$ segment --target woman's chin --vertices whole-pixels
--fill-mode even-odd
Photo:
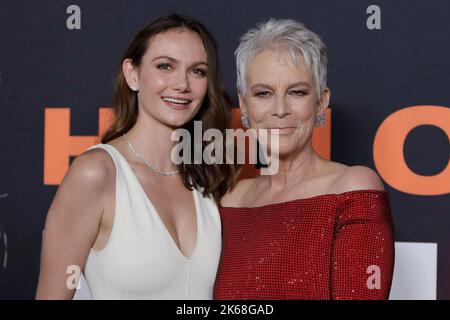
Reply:
[[[179,115],[166,117],[162,122],[167,126],[171,127],[172,128],[179,128],[183,127],[192,119],[191,115],[187,114],[183,114],[182,116],[181,114]]]
[[[288,158],[293,155],[299,152],[301,148],[298,144],[292,145],[294,144],[286,143],[282,143],[281,140],[278,149],[273,149],[269,148],[269,152],[272,156],[278,156],[279,159]]]
[[[194,118],[197,110],[191,109],[187,110],[185,110],[173,112],[165,113],[163,118],[164,120],[163,122],[167,125],[176,128],[182,127],[184,126]]]

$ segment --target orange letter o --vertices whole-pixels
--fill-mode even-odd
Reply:
[[[450,192],[450,160],[447,164],[446,168],[438,174],[433,176],[425,176],[419,175],[410,170],[405,161],[403,151],[405,140],[410,131],[416,127],[422,125],[431,125],[436,126],[443,130],[450,141],[450,108],[438,106],[415,106],[402,109],[390,115],[380,126],[375,137],[373,150],[374,162],[379,173],[386,182],[394,188],[406,193],[418,195],[442,195]]]

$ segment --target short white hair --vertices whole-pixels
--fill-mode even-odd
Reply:
[[[239,45],[235,52],[237,68],[237,88],[244,96],[246,85],[246,75],[249,64],[256,55],[265,50],[270,49],[276,52],[283,51],[287,51],[293,59],[294,63],[298,63],[298,57],[301,56],[306,66],[311,72],[319,99],[326,87],[327,73],[327,49],[319,35],[308,29],[301,23],[288,19],[281,19],[277,20],[272,18],[268,21],[260,24],[255,28],[249,30],[241,37]]]

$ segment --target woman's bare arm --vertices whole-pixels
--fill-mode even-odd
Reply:
[[[76,158],[72,164],[57,192],[49,210],[46,221],[42,247],[40,272],[36,299],[72,299],[75,292],[73,286],[67,284],[72,271],[78,268],[79,272],[83,269],[86,259],[99,231],[105,200],[106,189],[109,183],[113,183],[115,174],[112,159],[102,150],[91,150]]]

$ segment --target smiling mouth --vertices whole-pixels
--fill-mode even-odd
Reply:
[[[273,128],[268,128],[269,130],[276,129],[278,130],[278,134],[281,135],[287,135],[292,133],[298,128],[294,127],[271,127]]]
[[[166,97],[161,98],[166,102],[171,103],[178,105],[187,105],[192,102],[192,100],[184,99],[174,98]]]
[[[167,106],[172,109],[175,110],[184,110],[188,108],[193,100],[180,98],[166,97],[162,97],[162,99],[166,105]]]

